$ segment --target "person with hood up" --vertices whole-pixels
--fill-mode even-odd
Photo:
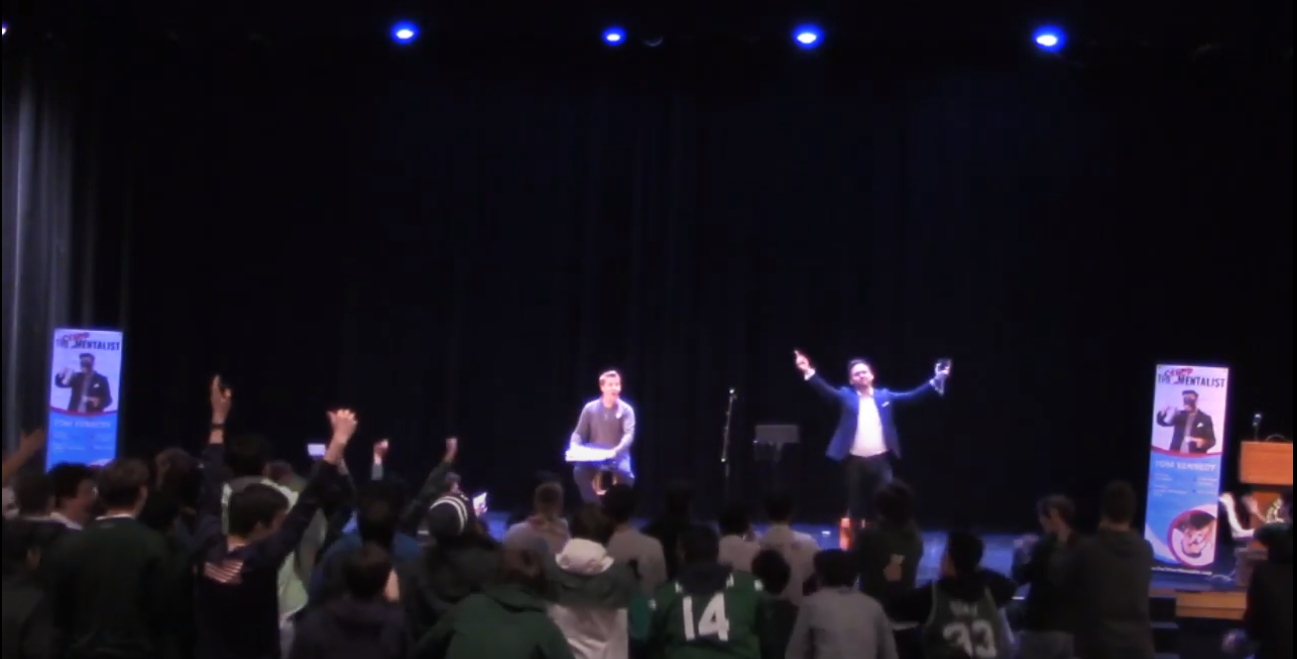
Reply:
[[[638,579],[629,565],[616,562],[608,553],[606,547],[616,527],[597,504],[588,504],[576,515],[571,526],[572,538],[555,557],[548,574],[551,602],[549,615],[564,633],[575,657],[579,659],[619,659],[629,656],[631,635],[630,613],[633,602],[640,593]]]
[[[449,610],[469,596],[480,592],[496,578],[499,569],[500,547],[481,523],[471,501],[459,493],[449,493],[435,499],[426,516],[431,543],[419,559],[398,567],[399,586],[412,638],[421,639]]]
[[[940,579],[912,589],[901,585],[904,567],[895,562],[886,569],[887,580],[899,586],[884,601],[885,608],[893,621],[920,624],[925,657],[967,657],[979,659],[1009,659],[1013,652],[1012,642],[1000,612],[1016,593],[1017,585],[1005,575],[982,569],[984,543],[978,536],[966,532],[954,532],[949,535],[940,568]]]
[[[1114,482],[1107,486],[1102,495],[1100,524],[1095,534],[1076,542],[1061,571],[1062,592],[1073,602],[1075,617],[1074,648],[1077,659],[1153,659],[1155,652],[1149,599],[1154,559],[1152,547],[1132,526],[1138,504],[1134,488],[1126,482]]]
[[[344,557],[341,566],[347,594],[311,612],[300,622],[288,659],[408,659],[409,642],[403,613],[396,602],[399,598],[389,552],[376,544],[366,544]]]
[[[651,602],[652,614],[648,642],[648,656],[658,659],[774,659],[783,657],[784,653],[770,621],[769,598],[762,583],[751,574],[734,571],[720,563],[720,537],[710,526],[694,525],[682,531],[677,549],[681,565],[678,578],[660,587]]]
[[[419,642],[412,656],[417,659],[574,659],[574,655],[561,631],[546,613],[547,605],[543,595],[551,590],[547,578],[546,559],[533,550],[512,548],[502,551],[498,578],[481,592],[470,595],[440,618],[437,623]]]
[[[533,549],[544,556],[551,556],[560,552],[571,538],[567,522],[563,517],[564,493],[562,484],[552,482],[542,484],[536,488],[533,498],[533,513],[524,520],[509,527],[502,543],[508,547],[526,548]]]

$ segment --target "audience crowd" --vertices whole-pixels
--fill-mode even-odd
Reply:
[[[1150,600],[1153,552],[1136,527],[1137,495],[1129,484],[1112,483],[1101,493],[1099,526],[1088,534],[1074,528],[1075,506],[1066,496],[1048,496],[1036,506],[1042,534],[1020,539],[1010,575],[983,568],[984,542],[971,532],[950,533],[934,582],[918,583],[925,538],[913,518],[913,493],[901,482],[886,483],[875,495],[876,517],[857,533],[849,550],[821,550],[816,539],[793,529],[795,502],[787,494],[771,494],[763,511],[770,526],[758,535],[744,506],[727,505],[716,529],[693,519],[688,486],[669,487],[661,514],[641,529],[632,525],[639,505],[634,488],[615,484],[594,504],[567,517],[562,478],[538,474],[531,510],[515,515],[498,541],[452,470],[459,446],[448,439],[443,459],[414,493],[383,467],[389,443],[375,443],[369,480],[357,485],[342,457],[359,424],[350,410],[329,413],[332,439],[307,477],[272,459],[264,438],[225,435],[232,399],[217,379],[211,384],[211,436],[198,455],[172,448],[149,462],[122,458],[101,468],[61,463],[42,474],[27,464],[43,452],[44,434],[33,432],[5,462],[3,659],[1011,659],[1155,659]],[[1292,490],[1283,495],[1282,522],[1246,534],[1265,543],[1269,558],[1252,575],[1244,629],[1228,635],[1228,650],[1265,659],[1292,657]]]

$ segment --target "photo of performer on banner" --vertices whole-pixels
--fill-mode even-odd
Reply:
[[[54,332],[50,374],[47,466],[61,463],[104,464],[116,457],[123,341],[121,332],[71,329],[59,329]]]
[[[1216,560],[1216,541],[1224,437],[1218,434],[1225,426],[1229,376],[1228,368],[1211,366],[1159,365],[1156,370],[1151,421],[1150,462],[1145,537],[1153,547],[1159,570],[1191,573],[1209,573]]]

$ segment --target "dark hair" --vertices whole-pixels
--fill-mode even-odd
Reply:
[[[505,548],[501,553],[498,578],[501,583],[520,585],[541,596],[549,592],[549,586],[543,560],[538,553],[530,549],[512,548]]]
[[[859,575],[859,570],[854,558],[846,551],[839,549],[829,549],[817,553],[813,559],[815,574],[823,586],[831,588],[849,587],[853,585]]]
[[[753,559],[751,569],[752,574],[760,580],[765,591],[771,594],[776,595],[787,589],[792,577],[791,567],[778,551],[771,549],[760,551]]]
[[[638,506],[638,498],[636,492],[632,486],[625,484],[613,484],[605,493],[602,499],[603,511],[616,524],[625,524],[631,521]]]
[[[711,526],[696,524],[692,524],[681,531],[678,542],[683,565],[691,565],[707,563],[714,563],[719,560],[720,540],[718,533]]]
[[[1195,510],[1185,520],[1183,524],[1182,529],[1186,530],[1191,529],[1197,530],[1206,528],[1216,521],[1216,517],[1209,513],[1199,510]]]
[[[572,520],[571,529],[572,538],[591,541],[605,546],[611,539],[615,530],[615,526],[610,518],[605,514],[600,506],[596,504],[585,504]]]
[[[1199,397],[1199,395],[1197,391],[1193,390],[1189,389],[1191,390],[1185,390],[1182,392],[1182,396],[1184,396],[1191,395],[1195,397]]]
[[[26,516],[43,516],[49,514],[51,506],[54,500],[54,483],[48,474],[34,472],[21,476],[14,488],[14,498],[20,514]]]
[[[372,601],[382,596],[392,572],[393,567],[390,554],[382,547],[372,543],[367,543],[358,549],[347,554],[342,565],[342,576],[348,592],[353,599],[364,601]]]
[[[913,493],[910,487],[900,480],[894,480],[880,486],[875,493],[874,500],[876,509],[882,520],[892,526],[901,527],[909,525],[913,520],[913,512],[914,506]]]
[[[564,497],[563,487],[558,483],[551,482],[542,484],[535,489],[533,497],[533,506],[537,512],[545,511],[557,514],[562,512]]]
[[[1293,497],[1294,491],[1292,487],[1282,490],[1280,497],[1283,505],[1291,508],[1293,504]]]
[[[768,521],[772,523],[787,523],[792,521],[795,506],[792,494],[785,490],[778,490],[771,493],[766,497],[765,508]]]
[[[78,359],[89,359],[93,361],[96,357],[91,353],[82,353],[78,355]]]
[[[751,529],[751,519],[746,506],[736,501],[726,505],[719,516],[718,525],[722,536],[728,536],[732,535],[739,536],[748,533]]]
[[[1101,502],[1101,516],[1109,522],[1116,524],[1131,524],[1136,516],[1136,495],[1133,487],[1125,481],[1116,481],[1108,484],[1103,491]]]
[[[356,517],[358,534],[363,542],[377,545],[390,552],[393,548],[399,520],[399,512],[388,499],[371,499],[360,504]]]
[[[7,577],[30,573],[29,557],[35,554],[39,557],[44,556],[55,543],[68,533],[67,528],[60,524],[48,522],[23,520],[4,520],[2,541],[3,575]]]
[[[1049,517],[1051,513],[1056,513],[1061,520],[1070,527],[1073,523],[1076,512],[1075,504],[1068,496],[1055,494],[1045,497],[1040,500],[1037,505],[1037,512],[1040,517]]]
[[[664,498],[665,513],[669,515],[684,516],[689,516],[693,501],[694,493],[691,485],[682,481],[677,481],[667,485]]]
[[[957,531],[949,534],[947,541],[945,552],[955,570],[956,574],[961,577],[973,574],[979,569],[984,555],[985,547],[981,538],[971,532]]]
[[[99,472],[97,481],[98,497],[106,509],[123,509],[137,505],[146,494],[151,481],[150,467],[144,462],[137,459],[118,459],[109,463]]]
[[[55,507],[60,506],[63,500],[77,498],[81,484],[88,482],[93,485],[95,478],[94,473],[85,464],[59,463],[52,467],[48,473],[52,485]]]
[[[872,371],[873,369],[872,364],[867,359],[861,358],[854,358],[848,361],[848,375],[853,371],[855,367],[862,365]]]
[[[225,451],[225,462],[234,477],[251,477],[264,475],[269,459],[269,443],[263,436],[252,434],[232,437],[227,441]]]
[[[155,464],[160,473],[158,489],[172,497],[181,505],[191,508],[197,508],[199,495],[203,486],[202,462],[181,448],[169,448],[156,455]]]
[[[268,477],[273,481],[280,482],[287,478],[297,475],[294,469],[287,461],[279,460],[267,462]]]
[[[227,507],[228,531],[230,535],[245,538],[260,526],[271,526],[277,516],[289,509],[289,498],[276,487],[261,483],[253,483],[231,494]]]

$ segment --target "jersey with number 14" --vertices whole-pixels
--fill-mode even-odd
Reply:
[[[760,627],[767,622],[760,619],[765,611],[763,586],[754,576],[744,573],[732,573],[722,590],[706,595],[688,595],[677,582],[667,583],[659,589],[652,601],[653,617],[650,642],[663,651],[658,659],[761,659]]]

